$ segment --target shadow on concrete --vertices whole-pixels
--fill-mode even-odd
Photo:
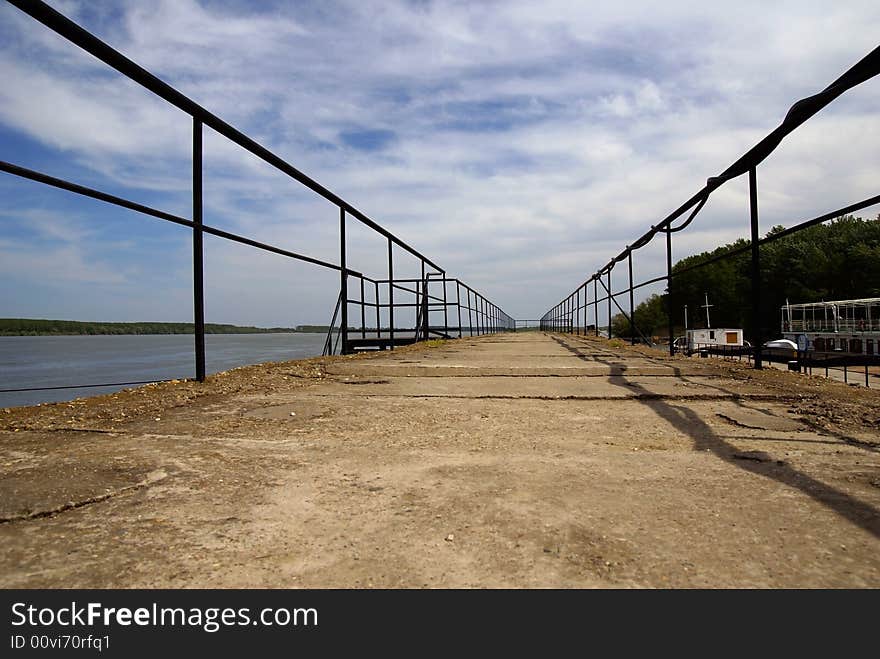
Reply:
[[[880,539],[880,512],[871,505],[799,471],[782,461],[741,460],[742,452],[720,436],[691,409],[658,399],[644,400],[635,400],[648,406],[661,418],[692,439],[695,450],[710,451],[721,460],[747,472],[771,479],[800,491],[876,537]],[[609,378],[609,383],[615,386],[627,386],[629,391],[634,390],[649,393],[647,389],[635,383],[618,383]],[[555,341],[582,359],[587,359],[560,337],[552,336]],[[594,360],[604,363],[602,359]]]

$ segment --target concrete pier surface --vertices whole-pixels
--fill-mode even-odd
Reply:
[[[19,587],[515,587],[880,587],[880,393],[792,373],[751,371],[743,364],[712,359],[674,358],[600,339],[526,332],[417,345],[387,353],[254,366],[211,377],[207,383],[174,382],[76,402],[0,411],[0,587]]]

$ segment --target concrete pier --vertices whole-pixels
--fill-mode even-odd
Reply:
[[[729,362],[668,357],[591,338],[526,332],[421,345],[367,357],[321,359],[298,365],[263,365],[212,378],[204,385],[186,383],[126,394],[104,406],[72,405],[73,422],[62,419],[63,405],[0,414],[0,587],[879,587],[880,580],[880,434],[874,426],[823,421],[817,410],[853,404],[868,415],[880,399],[877,393],[827,382],[820,392],[808,377],[783,372],[757,373]]]

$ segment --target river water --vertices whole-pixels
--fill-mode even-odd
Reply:
[[[104,335],[98,336],[24,336],[0,337],[0,389],[14,389],[147,381],[194,377],[194,340],[192,335]],[[321,355],[325,334],[291,333],[268,334],[206,335],[206,367],[209,374],[244,365],[305,358]],[[121,390],[125,385],[38,391],[0,392],[0,408],[66,400]]]

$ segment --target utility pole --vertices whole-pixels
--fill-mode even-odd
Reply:
[[[688,308],[686,304],[684,306],[684,329],[686,333],[688,328],[688,323],[687,310]]]

